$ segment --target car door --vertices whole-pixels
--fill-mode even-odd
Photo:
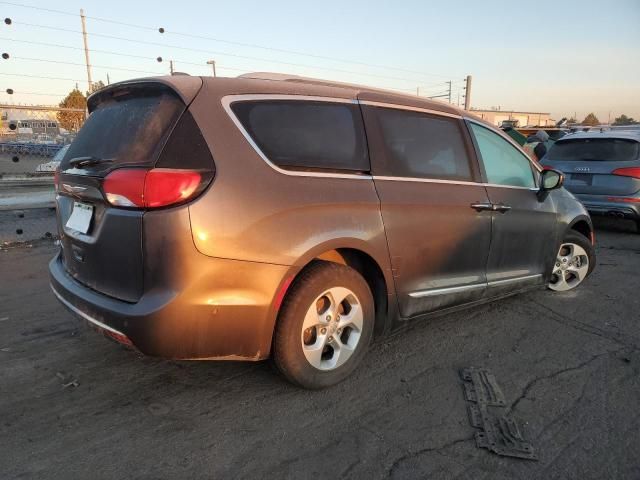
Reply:
[[[469,121],[468,124],[473,135],[489,199],[493,207],[492,218],[492,234],[491,245],[486,269],[489,295],[496,295],[504,292],[545,282],[555,257],[557,245],[556,232],[557,215],[552,195],[540,194],[538,186],[539,172],[533,165],[528,157],[508,139],[491,129],[476,122]]]
[[[409,107],[391,106],[362,101],[374,181],[381,203],[381,213],[386,233],[401,316],[406,318],[450,306],[473,301],[481,298],[486,287],[485,268],[490,245],[491,229],[491,213],[479,211],[473,205],[489,203],[473,153],[473,147],[466,132],[463,120],[456,115]]]

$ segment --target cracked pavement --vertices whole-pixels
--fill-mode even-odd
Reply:
[[[56,249],[50,242],[36,242],[31,248],[16,246],[0,251],[0,465],[2,478],[93,479],[112,478],[311,478],[602,479],[640,478],[640,240],[632,226],[597,220],[598,264],[593,275],[578,290],[557,295],[545,290],[523,294],[477,308],[410,325],[406,331],[377,342],[353,377],[336,387],[315,393],[296,389],[273,374],[268,363],[172,362],[140,357],[85,328],[55,300],[48,287],[46,265]],[[475,447],[474,430],[469,424],[459,369],[468,366],[484,367],[493,372],[526,439],[533,443],[539,457],[537,462],[501,457]]]

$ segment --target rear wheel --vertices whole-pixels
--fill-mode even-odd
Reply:
[[[333,385],[345,379],[356,367],[365,355],[372,337],[374,322],[374,301],[367,283],[357,271],[347,266],[326,262],[318,262],[309,266],[293,284],[283,304],[276,327],[273,350],[273,360],[277,367],[288,380],[304,388],[317,389]]]
[[[548,286],[551,290],[558,291],[567,291],[575,288],[582,283],[587,276],[592,272],[595,265],[595,251],[590,241],[585,237],[578,233],[570,232],[565,238],[559,249],[553,269],[552,277]]]

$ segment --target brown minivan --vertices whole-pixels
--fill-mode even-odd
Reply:
[[[61,250],[50,263],[51,289],[63,304],[107,336],[149,355],[178,359],[272,360],[289,380],[308,388],[322,388],[345,379],[363,358],[372,339],[436,312],[467,307],[542,285],[561,292],[578,286],[595,266],[592,223],[584,207],[562,187],[562,174],[538,167],[507,136],[469,113],[446,104],[371,88],[275,74],[253,74],[235,78],[177,76],[141,79],[111,85],[88,98],[90,115],[62,161],[56,176],[57,208]]]

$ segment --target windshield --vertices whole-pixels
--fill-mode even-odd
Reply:
[[[564,140],[556,142],[547,155],[548,159],[567,161],[630,161],[638,159],[640,143],[632,140],[612,138],[587,138],[583,139]]]

